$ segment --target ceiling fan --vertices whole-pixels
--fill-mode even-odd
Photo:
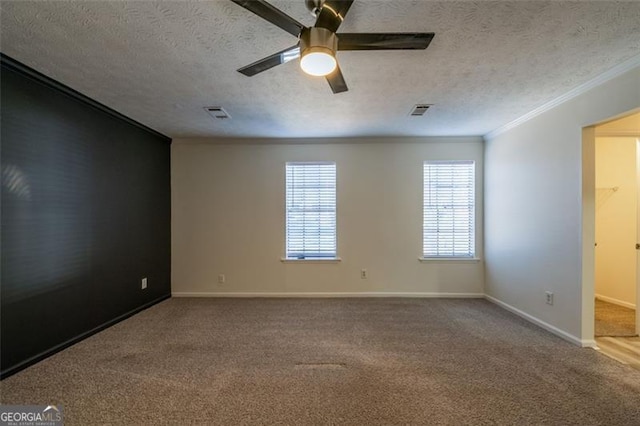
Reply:
[[[334,94],[347,91],[347,86],[336,59],[336,51],[357,50],[397,50],[408,49],[413,50],[426,49],[434,36],[434,33],[336,33],[354,0],[305,0],[307,7],[316,18],[315,26],[306,27],[280,10],[263,0],[231,0],[235,3],[277,26],[299,39],[297,44],[237,70],[247,76],[252,76],[276,66],[300,57],[301,68],[308,74],[316,76],[325,76]]]

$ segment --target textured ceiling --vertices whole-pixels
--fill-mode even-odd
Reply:
[[[1,1],[1,45],[2,52],[171,137],[282,137],[484,135],[640,53],[640,2],[417,1],[403,0],[386,1],[356,0],[340,30],[346,32],[435,32],[436,36],[426,51],[339,52],[338,58],[350,91],[334,96],[324,79],[304,75],[295,60],[250,78],[237,73],[236,69],[296,43],[295,38],[228,0],[163,2],[141,1],[38,1]],[[273,4],[306,25],[314,23],[302,0],[272,0]],[[215,121],[203,110],[203,106],[222,105],[233,119]],[[423,118],[411,118],[407,116],[415,103],[435,103]]]

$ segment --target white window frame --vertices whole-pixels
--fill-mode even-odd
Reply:
[[[285,255],[281,260],[284,262],[305,262],[328,263],[336,262],[341,260],[337,255],[337,166],[335,161],[295,161],[293,162],[287,162],[285,166]],[[333,222],[333,252],[326,255],[321,254],[322,248],[320,243],[318,247],[319,251],[315,253],[311,251],[307,253],[303,250],[299,252],[291,252],[289,238],[291,234],[290,229],[290,213],[293,211],[290,205],[290,192],[292,188],[289,181],[289,168],[297,166],[324,166],[328,165],[334,167],[334,177]],[[322,225],[319,221],[312,225],[321,227]]]
[[[476,222],[477,200],[476,192],[477,174],[476,162],[472,160],[453,160],[437,161],[429,160],[423,162],[423,215],[422,256],[418,259],[422,261],[439,260],[470,260],[477,261],[476,232]],[[461,165],[471,166],[471,182],[464,185],[471,201],[465,204],[469,207],[462,208],[462,212],[468,212],[468,220],[464,221],[471,228],[462,234],[467,236],[455,237],[455,224],[443,224],[452,229],[447,233],[452,234],[449,239],[450,244],[443,247],[428,247],[428,230],[434,226],[439,227],[439,224],[428,224],[428,214],[432,217],[434,210],[428,211],[433,185],[427,176],[430,166],[442,166]],[[438,218],[438,210],[454,209],[453,200],[448,204],[434,200],[431,204],[435,209],[437,222]],[[469,250],[456,253],[455,242],[468,242]],[[449,197],[454,198],[453,189]]]

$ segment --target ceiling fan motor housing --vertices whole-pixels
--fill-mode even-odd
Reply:
[[[304,56],[309,53],[316,52],[320,52],[329,54],[335,57],[335,53],[337,49],[338,39],[335,33],[324,28],[318,27],[310,27],[303,30],[300,36],[300,52],[302,56]]]

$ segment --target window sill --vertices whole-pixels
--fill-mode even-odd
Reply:
[[[422,257],[419,257],[418,260],[423,263],[440,262],[447,262],[470,263],[478,263],[482,260],[479,258],[453,257],[430,257],[426,258]]]
[[[342,259],[338,257],[334,258],[318,259],[301,259],[285,258],[281,258],[281,262],[284,263],[313,263],[320,264],[327,263],[325,264],[337,263],[341,262]]]

